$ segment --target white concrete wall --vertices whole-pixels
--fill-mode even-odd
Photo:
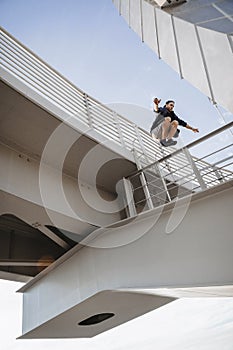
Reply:
[[[152,210],[121,226],[106,230],[104,235],[97,237],[95,241],[89,243],[99,248],[89,246],[83,248],[70,258],[47,275],[30,286],[25,288],[24,297],[24,303],[23,332],[26,332],[52,318],[96,293],[106,289],[129,288],[146,288],[197,286],[226,285],[233,283],[233,256],[232,252],[233,242],[232,219],[233,191],[232,183],[223,186],[224,190],[216,192],[216,188],[207,191],[208,196],[196,195],[198,199],[192,201],[183,219],[178,226],[174,219],[180,217],[184,213],[185,203],[176,209],[165,211]],[[173,230],[167,228],[172,219],[174,224]]]
[[[0,152],[0,189],[21,198],[33,203],[44,206],[46,209],[54,211],[85,222],[92,223],[98,226],[104,226],[120,219],[118,202],[112,194],[101,189],[101,190],[87,183],[83,180],[78,182],[78,180],[61,172],[50,166],[39,162],[15,150],[11,149],[6,146],[1,145]],[[111,211],[102,211],[99,203],[102,201],[106,207],[111,206]],[[41,177],[39,178],[40,167],[43,169]],[[67,229],[64,226],[59,228]]]

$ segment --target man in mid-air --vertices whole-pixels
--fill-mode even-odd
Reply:
[[[196,133],[200,131],[196,128],[192,127],[186,122],[179,118],[173,111],[175,102],[172,100],[168,100],[164,106],[165,107],[159,107],[159,103],[161,102],[161,99],[155,98],[153,102],[154,102],[154,111],[156,114],[156,118],[152,125],[150,132],[153,138],[159,140],[162,146],[168,147],[174,145],[178,142],[172,139],[172,138],[178,137],[180,131],[178,128],[178,124]]]

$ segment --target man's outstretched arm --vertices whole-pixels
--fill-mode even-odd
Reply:
[[[186,127],[187,129],[191,130],[195,133],[199,132],[199,129],[197,128],[195,128],[187,124]]]
[[[154,99],[153,103],[154,101],[154,111],[157,112],[159,111],[159,104],[161,101],[161,99],[155,98]]]

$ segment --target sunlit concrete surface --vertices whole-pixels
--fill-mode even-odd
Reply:
[[[227,110],[233,112],[233,104],[232,100],[233,92],[233,79],[232,75],[233,67],[233,4],[231,0],[221,1],[201,0],[177,1],[113,0],[113,2],[119,12],[125,19],[129,25],[152,50],[178,73],[180,77],[185,79],[211,99],[213,103],[217,103],[223,106]]]

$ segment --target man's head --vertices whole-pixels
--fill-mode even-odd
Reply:
[[[174,107],[175,102],[173,100],[170,100],[166,101],[165,107],[170,111],[172,111]]]

